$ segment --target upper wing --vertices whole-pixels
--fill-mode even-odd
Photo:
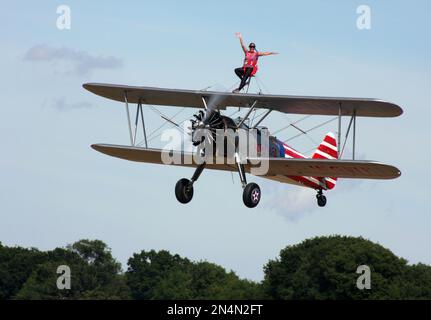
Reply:
[[[316,97],[281,95],[249,94],[203,91],[172,89],[105,84],[87,83],[82,86],[91,92],[106,98],[124,102],[126,91],[128,102],[137,103],[140,101],[144,104],[204,108],[202,97],[211,100],[219,109],[224,109],[227,107],[248,107],[256,101],[256,108],[270,109],[285,113],[298,114],[329,115],[338,115],[341,107],[341,113],[343,116],[356,114],[356,116],[369,117],[396,117],[402,114],[403,110],[398,105],[380,100],[373,99],[331,97]]]
[[[269,178],[282,175],[289,176],[337,177],[342,178],[383,179],[393,179],[399,177],[401,173],[398,169],[392,166],[371,161],[330,160],[316,159],[306,159],[272,158],[267,159],[257,158],[249,158],[249,162],[245,166],[246,172],[251,172],[251,169],[260,166],[251,164],[260,161],[268,161],[268,171],[263,177]],[[162,150],[158,149],[149,149],[136,147],[102,144],[91,145],[95,150],[114,157],[133,161],[160,164],[164,164],[162,160]],[[181,161],[177,164],[171,164],[180,166],[195,167],[198,165],[195,161],[192,153],[175,151],[170,155],[180,157]],[[205,166],[209,169],[233,171],[237,171],[236,164],[208,164]]]

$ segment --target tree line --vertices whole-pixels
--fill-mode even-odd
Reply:
[[[431,266],[423,264],[409,265],[405,259],[397,257],[389,250],[380,245],[359,237],[332,236],[312,238],[296,245],[288,246],[280,251],[280,255],[263,266],[265,280],[258,282],[242,279],[232,271],[227,271],[221,266],[205,261],[193,261],[167,251],[143,250],[129,258],[126,271],[122,271],[121,265],[112,255],[110,248],[101,240],[80,240],[64,248],[59,248],[49,251],[41,251],[35,248],[10,247],[0,244],[0,299],[431,299]],[[57,268],[61,265],[67,265],[71,271],[71,289],[60,290],[57,286],[58,277]],[[370,268],[371,289],[359,289],[357,283],[359,275],[356,271],[359,265],[366,265]]]

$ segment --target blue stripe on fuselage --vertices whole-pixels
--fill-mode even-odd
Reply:
[[[270,151],[270,155],[277,158],[279,157],[284,158],[285,156],[285,151],[283,142],[275,138],[274,137],[271,141],[270,145],[271,145]]]
[[[285,156],[285,151],[283,142],[277,139],[278,140],[276,140],[279,146],[280,153],[280,157],[284,158]]]

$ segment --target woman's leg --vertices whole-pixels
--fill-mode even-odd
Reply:
[[[237,68],[234,70],[236,75],[242,80],[243,76],[244,76],[244,72],[242,67],[238,68]]]
[[[253,70],[253,68],[246,68],[244,75],[241,80],[240,87],[239,85],[238,91],[242,90],[245,85],[246,85],[247,81],[251,75]]]

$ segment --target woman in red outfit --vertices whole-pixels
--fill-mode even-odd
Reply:
[[[254,43],[249,43],[249,50],[245,47],[241,33],[237,32],[236,35],[239,39],[240,43],[245,55],[243,66],[235,69],[235,73],[241,80],[239,87],[232,92],[236,93],[241,91],[246,84],[248,79],[256,73],[258,68],[257,66],[258,58],[261,56],[266,56],[278,54],[277,52],[258,52]]]

